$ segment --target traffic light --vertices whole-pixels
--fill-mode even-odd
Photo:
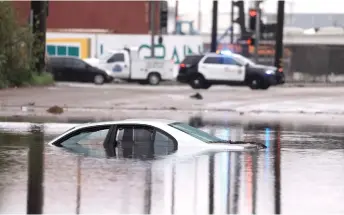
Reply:
[[[234,7],[238,7],[238,12],[239,16],[235,19],[233,17],[233,22],[240,24],[241,33],[244,34],[247,32],[246,27],[245,18],[244,1],[242,0],[239,1],[232,1],[232,11],[234,11]],[[233,25],[233,23],[232,22],[232,27]]]
[[[257,14],[258,13],[256,9],[249,9],[249,27],[250,31],[255,31],[256,28]]]
[[[248,37],[247,44],[251,46],[255,46],[255,41],[256,43],[255,38],[250,37],[249,39]]]
[[[253,8],[249,9],[249,24],[248,26],[250,31],[253,32],[256,30],[256,25],[258,14],[258,13],[257,9],[251,9]],[[260,16],[259,22],[260,24],[260,32],[264,32],[266,31],[265,29],[265,25],[262,20]],[[261,10],[259,11],[260,13],[261,15]]]
[[[161,1],[160,4],[160,29],[161,33],[166,34],[167,32],[168,16],[168,5],[167,1]]]

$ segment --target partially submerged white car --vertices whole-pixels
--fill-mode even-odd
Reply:
[[[79,126],[74,127],[51,141],[49,144],[72,152],[89,156],[123,158],[145,158],[152,159],[157,157],[194,155],[211,152],[230,151],[256,150],[267,147],[262,144],[243,142],[238,142],[226,141],[198,129],[187,124],[170,120],[148,119],[129,119],[129,120],[94,123],[89,123]]]

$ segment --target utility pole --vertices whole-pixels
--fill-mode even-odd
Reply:
[[[155,41],[154,43],[155,35],[155,15],[156,11],[155,6],[155,1],[150,1],[150,22],[151,38],[151,58],[154,58],[155,56]]]
[[[260,26],[261,14],[260,5],[260,1],[256,1],[255,4],[256,11],[257,13],[256,17],[255,30],[255,44],[254,55],[254,59],[256,63],[258,62],[258,58],[259,56],[258,52],[260,40]]]
[[[31,135],[31,141],[29,145],[28,160],[28,169],[27,192],[27,214],[43,214],[44,196],[44,190],[43,186],[44,180],[44,140],[42,131],[34,131]]]
[[[231,24],[230,39],[230,44],[233,44],[234,42],[234,0],[231,0],[231,16],[230,14],[231,18]]]
[[[77,189],[76,194],[77,192],[76,205],[76,213],[77,215],[80,214],[80,209],[81,203],[80,205],[81,197],[81,158],[82,160],[81,155],[78,155],[77,160]]]
[[[278,69],[282,68],[283,50],[283,38],[284,20],[284,9],[285,1],[278,1],[278,6],[277,21],[277,25],[275,39],[275,67],[279,68]]]
[[[213,4],[212,19],[212,26],[211,43],[211,52],[216,52],[217,46],[217,22],[218,6],[218,2],[217,0],[213,0]]]
[[[178,19],[179,13],[178,15],[179,11],[178,13],[179,1],[177,0],[175,2],[175,34],[177,34],[177,27]]]
[[[32,32],[35,37],[33,48],[35,48],[40,47],[39,52],[40,53],[36,53],[30,52],[33,54],[38,54],[38,60],[35,65],[37,73],[42,73],[45,67],[45,57],[46,35],[46,29],[47,7],[47,1],[31,1],[31,10],[32,18],[31,16],[32,24]]]
[[[198,0],[198,30],[200,34],[201,32],[201,24],[202,20],[201,5],[201,0]]]
[[[213,154],[211,154],[209,158],[209,198],[208,213],[210,214],[214,214],[214,199],[215,201],[214,197],[215,185],[214,186],[215,170],[215,155]]]
[[[275,128],[275,142],[273,146],[274,154],[275,157],[274,162],[274,174],[275,178],[274,185],[274,198],[275,196],[274,202],[275,210],[274,208],[274,213],[277,214],[281,214],[281,129],[280,125],[276,125]]]

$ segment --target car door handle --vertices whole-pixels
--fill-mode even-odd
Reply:
[[[127,68],[127,65],[124,65],[124,68]]]

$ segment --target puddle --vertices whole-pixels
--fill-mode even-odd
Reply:
[[[344,168],[344,128],[340,127],[306,126],[308,127],[261,124],[210,124],[198,122],[203,130],[225,139],[250,140],[262,142],[268,146],[267,150],[258,153],[240,152],[224,152],[191,157],[175,163],[167,162],[120,160],[110,160],[79,156],[55,149],[50,146],[44,145],[43,194],[44,201],[43,213],[95,213],[99,214],[148,213],[172,214],[176,213],[203,214],[215,213],[284,214],[310,214],[315,213],[344,214],[344,206],[341,201],[344,197]],[[26,213],[29,148],[43,140],[41,136],[34,136],[27,134],[32,123],[2,123],[0,125],[0,131],[11,131],[11,134],[0,134],[0,187],[1,193],[0,213]],[[44,142],[78,124],[59,123],[44,123]],[[14,130],[22,134],[13,134]]]

